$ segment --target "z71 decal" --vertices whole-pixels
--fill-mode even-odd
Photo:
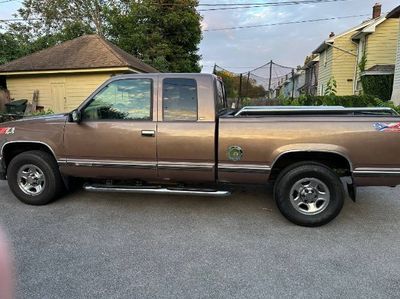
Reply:
[[[0,135],[11,135],[15,133],[15,127],[6,127],[4,128],[0,128]]]
[[[399,132],[400,134],[400,123],[388,123],[390,124],[384,123],[376,123],[375,122],[374,127],[377,131],[386,132]]]

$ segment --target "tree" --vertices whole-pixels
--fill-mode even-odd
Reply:
[[[107,6],[112,6],[116,5],[115,0],[23,0],[22,7],[18,11],[18,15],[25,20],[28,20],[28,24],[23,26],[36,35],[51,35],[60,33],[66,30],[77,29],[102,35],[104,34],[104,11]],[[21,22],[16,25],[21,27]]]
[[[107,33],[112,41],[126,51],[133,54],[161,71],[180,72],[199,72],[201,69],[199,65],[200,56],[197,54],[202,35],[200,26],[201,16],[196,10],[198,4],[198,0],[160,0],[156,2],[153,0],[143,0],[138,2],[134,1],[128,1],[118,6],[115,6],[108,10],[107,18],[109,23]]]
[[[162,71],[179,72],[200,72],[199,62],[200,57],[197,53],[201,38],[200,15],[196,10],[198,4],[197,0],[74,0],[24,0],[17,16],[25,21],[8,24],[6,31],[9,38],[6,42],[16,44],[20,49],[11,55],[5,56],[7,61],[54,45],[90,33],[96,33],[110,40],[129,53],[134,55]]]
[[[26,40],[24,40],[18,36],[12,34],[7,32],[3,33],[0,33],[0,65],[25,55],[29,53],[29,49]]]
[[[331,77],[328,81],[326,85],[326,88],[324,94],[325,96],[329,96],[336,95],[337,91],[337,82],[334,77]]]

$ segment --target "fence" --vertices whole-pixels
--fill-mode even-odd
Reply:
[[[285,87],[286,88],[284,83],[291,79],[294,75],[294,69],[270,61],[271,62],[247,72],[241,73],[232,72],[215,64],[213,73],[221,77],[224,81],[228,99],[231,103],[235,102],[236,107],[249,104],[256,105],[267,105],[270,100],[275,99],[279,96],[280,90]]]

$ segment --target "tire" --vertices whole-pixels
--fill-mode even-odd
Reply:
[[[340,179],[331,169],[324,165],[316,162],[299,162],[283,170],[278,177],[274,187],[274,198],[281,213],[290,221],[300,226],[315,227],[324,225],[334,219],[340,212],[344,203],[344,191],[342,183]]]
[[[64,188],[63,182],[56,162],[53,156],[45,152],[36,150],[22,153],[13,158],[9,164],[7,170],[7,177],[9,186],[14,195],[22,202],[31,205],[44,205],[49,203],[56,199],[60,195]]]

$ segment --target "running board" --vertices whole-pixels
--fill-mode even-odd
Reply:
[[[160,186],[126,186],[104,185],[99,185],[97,184],[93,185],[87,184],[83,186],[84,190],[91,192],[105,192],[128,193],[153,194],[178,195],[206,196],[221,197],[225,197],[231,194],[229,191],[225,191],[209,189],[178,188],[164,188]]]

